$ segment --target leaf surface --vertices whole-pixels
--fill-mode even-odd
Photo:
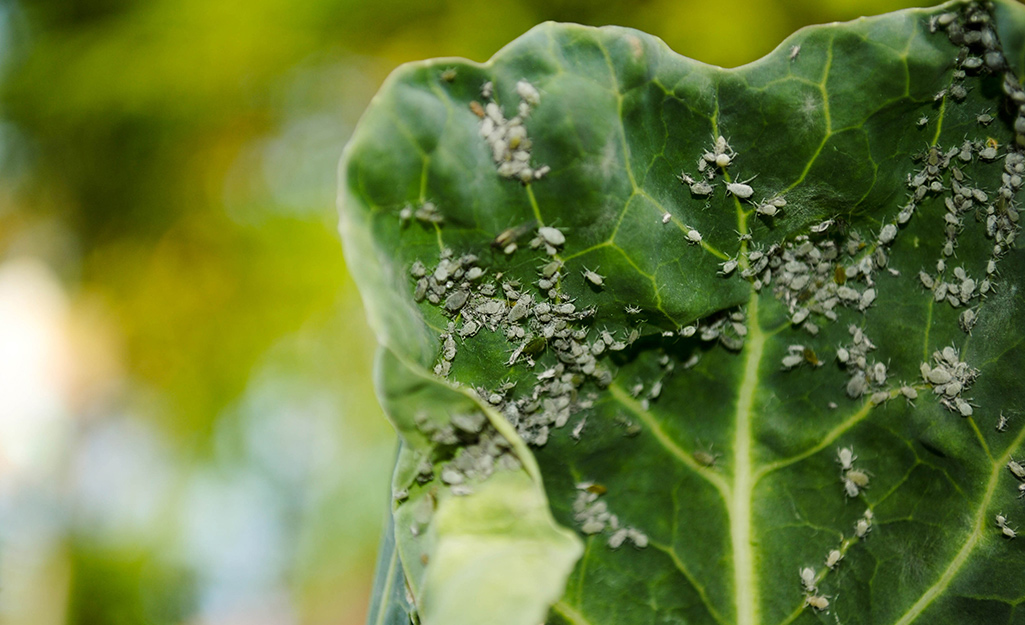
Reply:
[[[408,65],[393,73],[366,113],[341,162],[340,206],[346,251],[380,342],[377,392],[404,442],[394,477],[396,546],[419,615],[427,623],[536,623],[552,605],[547,622],[789,624],[838,619],[844,623],[1008,623],[1022,620],[1024,541],[1010,536],[1023,517],[1019,478],[1008,467],[1025,440],[1022,394],[1025,259],[1015,244],[1025,122],[1018,109],[1025,44],[1025,8],[999,1],[988,11],[965,2],[800,30],[756,63],[727,71],[678,56],[653,37],[625,28],[546,24],[529,31],[483,65],[449,58]]]

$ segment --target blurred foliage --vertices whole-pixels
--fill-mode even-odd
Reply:
[[[760,57],[799,26],[911,6],[898,0],[733,0],[722,2],[651,0],[627,3],[596,3],[579,0],[499,0],[477,3],[343,0],[307,2],[204,0],[0,0],[0,228],[0,261],[26,254],[43,259],[61,278],[75,311],[101,317],[124,378],[73,404],[73,447],[89,437],[95,423],[126,414],[157,429],[173,468],[165,506],[175,510],[197,471],[232,471],[264,480],[283,517],[284,558],[279,581],[292,593],[281,618],[263,613],[261,622],[360,623],[364,617],[377,538],[384,516],[393,437],[373,398],[369,374],[373,345],[342,259],[334,210],[336,162],[355,122],[388,72],[401,62],[450,54],[482,61],[534,24],[547,19],[632,26],[662,37],[677,52],[714,64],[733,66]],[[192,622],[204,610],[203,587],[210,582],[186,559],[167,556],[175,532],[159,528],[129,557],[116,542],[88,543],[89,525],[67,533],[68,623]],[[333,441],[302,480],[285,465],[265,466],[266,452],[245,451],[244,432],[265,411],[291,422],[298,401],[320,396],[334,428],[316,430],[285,457],[301,464],[303,445],[325,437]],[[83,378],[99,357],[88,352],[78,355]],[[283,432],[257,429],[272,445]]]

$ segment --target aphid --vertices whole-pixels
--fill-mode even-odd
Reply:
[[[456,79],[457,75],[457,70],[454,68],[446,68],[441,74],[441,79],[446,82],[451,83]]]
[[[690,191],[695,195],[702,196],[706,196],[712,193],[713,189],[710,184],[705,181],[701,181],[690,185]]]
[[[1018,495],[1018,499],[1025,498],[1025,484],[1019,484],[1018,488],[1019,492],[1019,497]]]
[[[887,224],[881,229],[879,236],[879,244],[886,245],[892,242],[895,238],[897,234],[897,227],[892,224]]]
[[[977,121],[979,124],[986,125],[990,124],[994,119],[992,116],[986,113],[984,113],[977,116]]]
[[[850,498],[856,498],[859,494],[859,490],[857,485],[852,481],[848,479],[844,479],[842,480],[845,491],[846,496]]]
[[[854,374],[848,382],[846,386],[846,393],[850,398],[855,399],[862,396],[865,392],[867,387],[864,373],[859,371]]]
[[[1017,535],[1015,530],[1007,526],[1001,528],[1004,536],[1010,539],[1014,539]]]
[[[558,229],[551,227],[542,227],[538,229],[539,236],[548,244],[555,247],[562,246],[565,242],[565,235]]]
[[[530,83],[525,80],[519,80],[516,85],[516,89],[518,94],[522,100],[532,106],[538,105],[540,100],[540,95],[536,88]]]
[[[1025,480],[1025,469],[1016,460],[1010,459],[1007,465],[1008,468],[1017,479],[1021,480]]]
[[[885,391],[879,391],[872,394],[870,398],[871,405],[877,405],[881,404],[885,402],[889,399],[889,393]]]
[[[807,592],[812,593],[816,592],[817,588],[815,585],[815,580],[816,574],[814,568],[810,567],[804,567],[799,570],[799,574],[802,585]]]
[[[484,119],[486,115],[485,111],[483,107],[478,101],[472,101],[469,103],[469,107],[474,114],[479,118]]]
[[[910,401],[911,400],[917,399],[918,395],[917,390],[910,386],[905,385],[900,387],[900,391],[903,396]]]
[[[863,489],[867,487],[869,482],[869,475],[863,471],[852,469],[847,470],[845,475],[847,479],[855,483],[858,487]]]
[[[667,212],[662,216],[661,220],[662,224],[667,224],[671,221],[672,217],[671,213]]]
[[[492,242],[491,246],[496,249],[502,249],[506,254],[510,254],[516,250],[516,241],[523,236],[533,230],[537,223],[536,219],[532,219],[524,223],[507,229],[498,234]],[[512,251],[508,251],[509,246],[513,247]]]
[[[836,461],[840,464],[843,471],[847,471],[853,468],[853,462],[858,459],[854,453],[852,448],[839,448]]]
[[[812,233],[821,233],[826,231],[833,225],[834,221],[833,219],[828,219],[819,223],[809,228]]]
[[[839,561],[843,559],[843,554],[839,550],[833,549],[835,550],[831,550],[827,556],[825,563],[828,568],[832,569],[836,566]]]
[[[918,127],[923,127],[927,125],[929,121],[929,119],[927,116],[923,116],[918,119],[916,123]]]
[[[582,273],[585,279],[592,284],[599,287],[603,285],[603,276],[595,272],[590,270],[585,267]]]
[[[688,241],[693,244],[700,244],[702,241],[702,235],[695,229],[691,228],[686,234]]]
[[[793,45],[790,49],[788,57],[791,62],[795,61],[798,57],[801,50],[801,45]]]
[[[959,324],[961,328],[965,333],[970,334],[977,320],[976,313],[971,309],[967,309],[962,312],[959,318]]]
[[[787,355],[782,358],[782,365],[783,369],[788,370],[800,365],[804,362],[804,358],[803,354],[794,354],[792,353]]]
[[[958,411],[962,417],[968,417],[972,416],[974,411],[973,408],[969,402],[959,397],[954,399],[954,403]]]
[[[727,276],[731,274],[737,267],[739,261],[736,259],[729,259],[721,264],[722,269],[718,272],[722,275]]]
[[[1008,423],[1008,419],[1001,411],[999,418],[996,428],[997,431],[1000,432],[1006,431]],[[1019,485],[1019,489],[1025,494],[1025,488],[1022,488],[1025,484]]]
[[[708,451],[700,450],[696,450],[692,455],[695,461],[702,466],[707,467],[713,467],[715,464],[719,454],[713,454]]]
[[[728,192],[741,199],[748,199],[753,195],[753,191],[752,187],[745,183],[727,183],[726,187]]]
[[[808,595],[805,599],[805,604],[812,607],[818,611],[822,611],[828,609],[829,605],[829,601],[827,596]]]
[[[998,527],[1005,527],[1007,520],[1005,516],[1001,513],[998,513],[995,517],[995,522]]]
[[[625,541],[629,531],[625,528],[621,528],[613,533],[608,540],[608,546],[613,549],[618,549]]]
[[[847,363],[850,358],[850,354],[848,350],[842,346],[837,349],[837,359],[842,363]]]
[[[855,525],[855,533],[856,537],[860,538],[864,538],[867,533],[871,530],[871,526],[868,520],[863,518],[858,520]]]
[[[487,81],[482,85],[481,90],[481,94],[484,99],[491,99],[493,92],[493,84],[491,81]]]
[[[628,305],[624,308],[626,313],[632,315],[640,314],[643,311],[638,306]]]

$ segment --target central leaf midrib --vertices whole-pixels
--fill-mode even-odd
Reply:
[[[754,478],[752,459],[751,416],[758,379],[758,370],[766,339],[758,321],[758,294],[753,289],[747,310],[748,333],[745,345],[745,366],[736,405],[734,441],[734,463],[732,495],[729,507],[731,540],[733,551],[734,585],[737,625],[758,625],[758,607],[751,537],[752,519],[751,507]]]

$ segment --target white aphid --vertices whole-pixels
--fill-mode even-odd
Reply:
[[[753,191],[752,187],[745,183],[726,183],[727,191],[733,195],[741,199],[748,199],[753,195]]]
[[[721,264],[722,270],[721,268],[720,274],[726,276],[730,275],[733,271],[737,268],[739,261],[735,259],[729,259]]]
[[[995,522],[998,527],[1005,527],[1007,519],[1002,513],[998,513],[995,517]]]
[[[835,550],[831,550],[827,556],[825,563],[828,568],[832,569],[836,566],[839,561],[843,559],[843,554],[839,550],[833,549]]]
[[[596,286],[603,286],[603,276],[597,273],[586,268],[582,272],[585,279],[592,284]]]
[[[887,224],[881,229],[879,236],[879,244],[886,245],[892,242],[895,238],[897,234],[897,227],[892,224]]]
[[[1010,539],[1016,538],[1016,531],[1009,527],[1005,526],[1001,529],[1004,536]]]
[[[900,388],[901,393],[907,400],[912,400],[917,399],[918,395],[917,390],[910,386],[905,385]]]
[[[628,528],[621,528],[613,533],[608,540],[608,546],[613,549],[617,549],[622,546],[628,535]]]
[[[860,538],[864,538],[871,529],[870,524],[868,520],[863,518],[858,520],[855,525],[855,533],[856,537]]]
[[[842,479],[845,491],[846,496],[850,498],[857,498],[860,492],[857,485],[852,481],[848,479]]]
[[[698,244],[702,242],[702,235],[695,229],[691,228],[686,234],[686,236],[689,242],[694,244]]]
[[[829,605],[828,597],[824,596],[810,595],[805,598],[805,603],[818,611],[822,611],[828,609]]]
[[[847,479],[853,482],[860,488],[866,488],[869,482],[869,478],[868,474],[862,471],[854,469],[848,469],[845,474]]]
[[[667,212],[662,216],[661,220],[662,224],[667,224],[671,221],[672,217],[671,213]]]
[[[540,227],[537,233],[549,244],[557,247],[563,245],[565,242],[565,235],[558,229],[551,227]]]
[[[815,585],[815,579],[816,575],[815,570],[811,567],[805,567],[800,569],[799,573],[802,585],[807,592],[812,593],[816,592],[817,588]]]
[[[996,426],[996,430],[1000,432],[1006,431],[1008,423],[1008,419],[1002,412],[999,416],[998,422]]]
[[[536,88],[530,83],[525,80],[519,80],[516,85],[516,89],[518,94],[522,100],[532,106],[538,105],[540,100],[540,95]]]
[[[1025,468],[1020,464],[1016,461],[1012,459],[1008,461],[1007,467],[1017,479],[1021,480],[1025,480]]]
[[[847,471],[853,468],[853,462],[858,459],[854,453],[852,448],[840,448],[837,453],[837,457],[836,461],[840,464],[843,471]]]
[[[791,46],[788,57],[791,62],[795,61],[798,57],[801,50],[801,45],[795,45]]]

